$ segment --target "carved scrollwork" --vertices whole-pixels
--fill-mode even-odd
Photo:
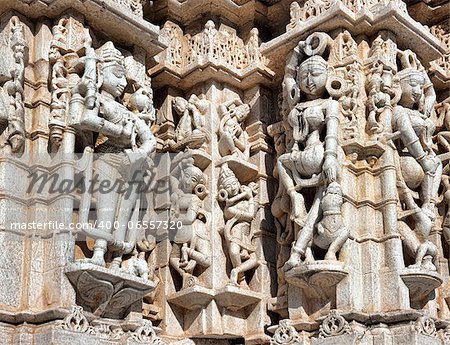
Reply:
[[[421,317],[416,321],[415,326],[416,330],[420,333],[426,335],[434,337],[437,336],[437,332],[435,322],[432,318],[426,315]]]
[[[319,332],[319,338],[326,338],[351,333],[351,328],[349,324],[345,319],[337,310],[331,310],[329,315],[324,319],[320,327]]]
[[[295,328],[289,324],[289,320],[281,320],[279,325],[270,341],[270,345],[295,345],[299,343],[300,339],[299,335]]]
[[[141,326],[133,332],[129,339],[137,342],[140,343],[152,345],[163,345],[165,344],[157,335],[155,330],[150,320],[143,320],[143,325]]]
[[[73,306],[72,309],[71,313],[68,314],[63,321],[62,326],[62,328],[68,330],[78,332],[87,332],[90,326],[89,322],[85,316],[83,312],[83,308],[80,306]]]

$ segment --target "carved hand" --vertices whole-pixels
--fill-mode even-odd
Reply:
[[[328,182],[333,182],[337,180],[338,176],[339,167],[339,163],[336,157],[332,156],[327,156],[323,165],[323,170],[328,180]]]

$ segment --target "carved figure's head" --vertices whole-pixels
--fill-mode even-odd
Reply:
[[[179,115],[183,115],[183,114],[187,108],[188,102],[188,101],[181,97],[175,97],[173,100],[173,106],[175,110]]]
[[[226,163],[222,165],[221,170],[219,176],[219,190],[225,190],[228,198],[235,196],[239,193],[241,186],[239,181],[232,170],[230,169]]]
[[[250,112],[250,108],[249,105],[245,104],[241,104],[243,105],[240,105],[231,110],[232,116],[234,115],[238,121],[238,122],[242,122],[246,119]]]
[[[113,43],[109,41],[103,45],[100,49],[100,53],[102,60],[101,67],[101,71],[103,79],[102,86],[102,90],[106,92],[115,97],[120,97],[123,93],[127,85],[126,72],[124,62],[124,58],[122,54],[119,50],[115,48]]]
[[[401,99],[403,103],[414,105],[419,103],[423,95],[423,88],[425,84],[425,79],[422,72],[417,71],[413,69],[407,69],[399,72],[400,79],[400,83],[402,91],[402,95]]]
[[[18,122],[13,120],[8,124],[10,132],[8,139],[9,142],[11,146],[11,151],[14,153],[18,153],[22,152],[23,149],[25,144],[25,134],[23,129],[23,125]]]
[[[328,69],[327,62],[320,56],[316,55],[309,58],[302,63],[299,67],[297,77],[297,81],[301,90],[308,95],[319,97],[323,95],[325,91],[328,77]]]
[[[205,178],[203,172],[199,168],[195,166],[190,163],[185,168],[181,170],[180,189],[187,193],[192,193],[199,184],[205,184]]]
[[[342,189],[339,183],[337,182],[333,182],[329,184],[326,190],[326,194],[332,194],[342,196]]]
[[[423,90],[426,83],[425,75],[426,75],[422,66],[415,53],[409,50],[399,53],[400,62],[402,69],[397,73],[400,80],[400,84],[402,92],[400,103],[408,107],[416,105],[421,101],[423,94]]]

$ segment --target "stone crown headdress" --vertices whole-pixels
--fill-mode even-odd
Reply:
[[[412,76],[418,76],[424,79],[423,68],[415,53],[409,50],[407,50],[402,53],[400,57],[400,61],[402,68],[398,73],[400,80],[408,78]]]
[[[230,181],[235,180],[237,179],[233,171],[228,167],[227,163],[223,164],[220,171],[218,180],[219,182],[219,186],[225,187],[224,186]]]
[[[327,69],[328,65],[326,61],[322,56],[318,55],[315,55],[310,57],[305,60],[300,64],[299,69],[304,65],[309,64],[314,64],[315,66],[322,67],[326,69]]]
[[[118,65],[122,67],[125,67],[124,62],[124,57],[120,51],[114,46],[113,42],[109,41],[108,40],[100,49],[100,55],[102,59],[103,68],[104,67],[112,65]]]

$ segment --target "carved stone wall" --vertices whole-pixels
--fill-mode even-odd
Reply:
[[[5,0],[0,2],[0,163],[0,324],[1,344],[200,344],[292,345],[337,344],[450,344],[450,92],[449,1],[321,0],[294,1],[290,0]]]

